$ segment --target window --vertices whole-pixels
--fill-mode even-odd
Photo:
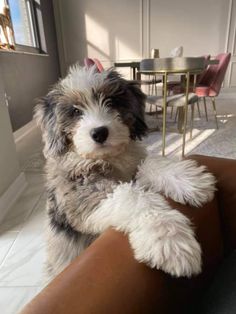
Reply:
[[[10,15],[11,25],[13,29],[13,38],[15,45],[16,50],[36,51],[41,52],[46,52],[46,48],[42,16],[41,9],[40,0],[0,0],[0,6],[5,9],[5,14],[7,6],[10,10]],[[8,39],[4,38],[4,34],[1,34],[1,36],[11,49],[12,47],[12,39],[8,35]]]

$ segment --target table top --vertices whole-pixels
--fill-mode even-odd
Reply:
[[[135,68],[139,68],[140,64],[141,61],[123,61],[121,62],[115,62],[114,65],[116,67],[128,67]]]
[[[126,61],[116,62],[114,63],[114,67],[128,67],[135,68],[139,69],[141,60],[139,61]],[[219,64],[219,60],[215,59],[211,59],[206,61],[206,65],[214,65]]]

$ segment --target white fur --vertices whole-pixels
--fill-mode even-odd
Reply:
[[[96,105],[98,106],[87,106],[81,119],[75,128],[75,132],[73,138],[73,142],[77,150],[78,154],[84,157],[97,158],[102,156],[107,155],[111,156],[118,155],[126,148],[130,141],[129,130],[127,126],[123,124],[118,114],[119,113],[109,111],[108,107]],[[90,137],[90,132],[92,129],[103,126],[108,127],[109,134],[107,139],[104,144],[98,144]]]
[[[98,73],[95,65],[89,68],[82,67],[78,64],[74,64],[76,65],[70,67],[69,70],[68,75],[63,79],[60,82],[65,91],[65,93],[80,89],[79,90],[79,91],[85,94],[90,94],[93,88],[94,89],[99,89],[103,84],[105,79],[109,73],[109,71],[105,71],[101,73],[100,72]]]
[[[200,206],[207,202],[211,201],[214,198],[215,186],[216,181],[214,177],[211,173],[205,171],[207,167],[203,166],[198,166],[196,161],[192,160],[188,160],[174,161],[167,158],[148,156],[138,170],[137,177],[139,181],[143,186],[150,187],[155,191],[164,193],[164,195],[182,204],[188,203],[194,206]]]
[[[83,225],[84,231],[95,234],[100,233],[111,226],[128,234],[131,245],[134,251],[135,257],[138,261],[147,263],[151,267],[155,267],[169,273],[174,276],[189,276],[198,274],[201,270],[201,250],[197,241],[194,237],[194,233],[191,227],[189,219],[176,210],[172,209],[161,195],[150,190],[145,191],[144,188],[132,183],[124,183],[116,187],[113,193],[108,195],[106,199],[102,201],[96,211],[87,218]]]

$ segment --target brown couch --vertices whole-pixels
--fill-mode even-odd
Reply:
[[[146,266],[135,261],[126,236],[111,229],[102,234],[96,241],[61,274],[54,280],[30,303],[25,308],[21,314],[76,314],[100,314],[115,313],[119,314],[144,313],[194,313],[200,313],[197,307],[223,259],[233,251],[236,247],[236,160],[225,159],[202,156],[189,156],[202,164],[206,165],[211,172],[215,174],[218,181],[218,191],[214,200],[201,208],[192,208],[169,201],[172,205],[191,218],[196,228],[197,237],[202,246],[203,256],[203,271],[201,275],[190,279],[182,278],[176,279],[158,270],[151,269]]]

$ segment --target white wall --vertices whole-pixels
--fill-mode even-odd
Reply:
[[[1,75],[0,77],[0,144],[1,142],[0,149],[0,223],[4,218],[7,213],[10,209],[13,204],[17,199],[23,191],[27,184],[24,173],[20,171],[19,163],[17,157],[16,149],[12,131],[8,109],[6,105],[4,88]],[[1,70],[1,64],[0,66],[0,72]]]
[[[4,85],[0,84],[0,144],[1,142],[0,150],[0,198],[9,187],[15,179],[19,176],[20,172],[19,164],[17,159],[15,146],[9,115],[7,107],[5,103],[4,95],[3,90],[3,86]]]
[[[82,62],[85,56],[97,57],[107,66],[112,65],[114,61],[119,60],[139,59],[149,57],[151,48],[159,48],[161,57],[167,57],[173,48],[180,45],[184,47],[184,56],[197,56],[207,54],[215,55],[226,50],[232,52],[231,45],[227,45],[230,35],[229,27],[234,29],[235,25],[233,18],[232,7],[236,7],[236,0],[152,0],[82,0],[78,1],[72,0],[54,0],[54,4],[57,26],[62,73],[64,74],[69,65],[77,61]]]
[[[225,50],[225,42],[226,40],[229,0],[180,0],[176,1],[170,0],[150,0],[150,46],[161,47],[161,56],[166,56],[173,47],[178,46],[184,46],[184,56],[197,56],[205,54],[209,54],[214,55]]]

